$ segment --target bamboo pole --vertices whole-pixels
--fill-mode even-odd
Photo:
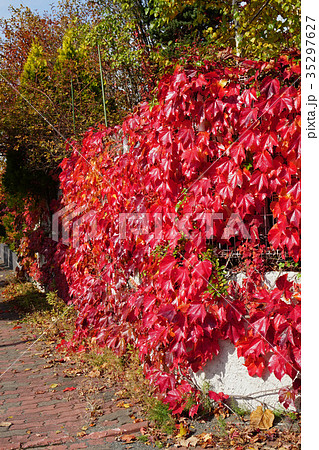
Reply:
[[[74,94],[73,81],[71,76],[71,91],[72,107],[72,112],[73,122],[73,126],[74,136],[75,134],[75,116],[74,99]]]
[[[102,97],[104,113],[105,125],[107,128],[108,124],[107,126],[106,108],[105,97],[104,86],[102,69],[101,54],[100,50],[100,46],[98,43],[98,51],[99,61],[100,73],[101,81]]]

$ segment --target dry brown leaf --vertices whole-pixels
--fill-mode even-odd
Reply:
[[[214,445],[215,445],[214,437],[212,433],[206,433],[204,432],[199,435],[195,436],[199,439],[200,443],[200,445],[204,448],[210,447]]]
[[[118,391],[113,395],[120,398],[124,398],[124,395],[126,395],[126,391],[125,390],[122,390]],[[105,364],[107,367],[107,365],[105,362],[101,367],[102,367],[102,369]]]
[[[136,440],[136,436],[132,434],[130,435],[125,435],[121,436],[121,440],[127,443],[132,442]]]
[[[93,368],[88,374],[88,376],[92,378],[100,377],[101,373],[97,367]]]
[[[196,447],[198,442],[199,442],[199,440],[196,436],[193,436],[189,437],[186,441],[187,445],[185,446],[190,447],[190,446],[192,447]]]
[[[213,439],[213,437],[212,433],[203,433],[198,436],[198,437],[202,439],[205,442],[209,440]]]
[[[256,410],[252,411],[250,415],[250,425],[255,428],[262,429],[260,430],[269,429],[272,427],[274,419],[274,415],[269,409],[263,410],[262,406],[258,406]]]
[[[12,425],[12,423],[10,422],[0,422],[0,427],[8,427]]]
[[[137,423],[142,422],[145,420],[141,418],[135,418],[133,421],[133,423]]]
[[[85,431],[81,431],[77,433],[78,438],[79,437],[82,437],[86,435],[86,432]]]

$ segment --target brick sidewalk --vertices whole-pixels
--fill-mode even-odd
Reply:
[[[148,427],[147,422],[133,422],[134,417],[138,417],[137,407],[121,408],[117,406],[118,401],[114,401],[114,389],[106,387],[101,393],[103,415],[99,416],[94,428],[89,426],[92,407],[79,395],[80,387],[88,380],[83,375],[72,378],[68,378],[63,375],[63,367],[50,364],[38,354],[37,345],[23,336],[25,331],[24,326],[14,329],[14,325],[11,321],[15,318],[13,311],[6,311],[7,305],[0,299],[0,449],[39,448],[60,450],[65,449],[80,449],[84,448],[95,449],[120,448],[151,448],[142,443],[136,442],[132,446],[115,441],[118,436],[131,433],[138,434],[141,427]],[[62,391],[71,387],[76,387],[71,391]],[[0,275],[3,281],[4,271]],[[79,437],[78,433],[87,433]],[[81,427],[87,428],[84,432]]]

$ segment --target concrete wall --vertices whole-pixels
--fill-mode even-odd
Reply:
[[[236,347],[229,341],[220,341],[220,353],[209,362],[206,365],[204,369],[192,375],[193,380],[200,389],[204,391],[208,388],[218,393],[222,392],[228,395],[232,398],[235,405],[251,411],[262,404],[271,409],[283,409],[278,399],[278,392],[280,388],[291,386],[292,381],[288,375],[285,375],[280,382],[273,374],[267,373],[261,378],[257,376],[251,377],[248,373],[247,369],[244,365],[244,357],[238,357]]]
[[[275,287],[276,280],[277,280],[279,276],[287,274],[287,277],[288,281],[293,281],[299,284],[301,283],[301,278],[300,273],[289,271],[284,271],[280,272],[276,271],[273,271],[265,273],[265,281],[267,285],[270,289],[274,289]],[[240,286],[245,277],[245,273],[239,273],[231,277],[231,279],[236,281]]]
[[[238,357],[236,347],[229,341],[220,341],[220,353],[209,362],[206,365],[203,370],[193,374],[193,380],[198,387],[204,391],[208,388],[218,393],[222,392],[232,397],[235,404],[249,410],[253,410],[262,403],[267,407],[274,409],[283,409],[278,399],[278,392],[281,388],[291,386],[292,381],[289,376],[285,375],[280,382],[273,374],[267,373],[261,378],[257,376],[251,377],[248,373],[243,357]],[[270,288],[274,288],[276,280],[280,275],[288,273],[288,280],[300,283],[300,274],[293,272],[270,272],[265,275],[265,279]],[[241,284],[245,274],[240,273],[235,276],[236,281]],[[296,408],[289,408],[299,410],[300,398],[296,402]]]

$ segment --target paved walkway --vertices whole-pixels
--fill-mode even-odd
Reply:
[[[137,407],[123,408],[117,406],[119,401],[114,401],[114,389],[106,387],[101,391],[102,407],[103,414],[99,416],[95,426],[90,428],[92,410],[92,406],[79,395],[80,387],[88,380],[83,375],[67,379],[63,373],[64,365],[53,365],[39,355],[37,347],[32,340],[24,337],[25,327],[16,328],[12,322],[16,317],[13,310],[8,310],[8,305],[0,299],[0,449],[41,448],[59,450],[69,449],[146,448],[151,448],[138,441],[130,445],[118,442],[118,436],[139,433],[140,428],[148,426],[147,422],[136,422],[135,417],[139,417]],[[0,286],[7,272],[0,266]],[[53,360],[59,356],[52,355]],[[76,388],[71,390],[67,388]]]

